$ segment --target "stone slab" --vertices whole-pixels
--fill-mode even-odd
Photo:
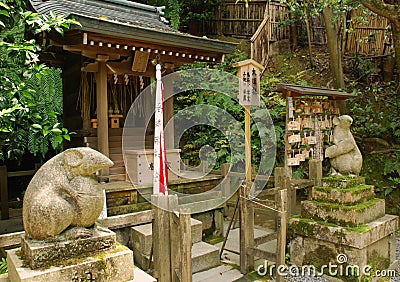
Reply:
[[[356,226],[362,224],[367,223],[384,216],[385,214],[385,200],[374,198],[374,199],[354,205],[345,205],[333,203],[321,202],[307,200],[302,202],[301,216],[304,218],[316,219],[343,226]]]
[[[134,279],[129,282],[157,282],[157,280],[153,277],[139,268],[135,266],[134,269]]]
[[[9,270],[9,280],[15,282],[32,282],[55,281],[94,281],[98,282],[125,281],[129,281],[134,279],[134,268],[132,251],[122,245],[118,245],[115,249],[102,252],[96,255],[82,259],[78,261],[74,260],[66,261],[64,266],[54,266],[44,269],[39,269],[33,270],[24,266],[24,263],[18,255],[19,249],[14,249],[7,252],[7,258]]]
[[[91,255],[96,252],[103,251],[114,248],[116,244],[116,237],[115,233],[108,229],[100,227],[94,229],[93,236],[86,238],[53,242],[43,242],[45,241],[26,239],[22,234],[21,247],[22,255],[27,264],[33,269],[49,266],[53,263],[73,258]]]
[[[192,280],[194,282],[220,282],[235,281],[240,278],[244,276],[243,275],[238,269],[234,269],[232,266],[228,265],[223,265],[204,271],[194,274]]]
[[[215,267],[219,265],[220,264],[219,253],[219,248],[218,248],[213,245],[208,244],[204,242],[199,242],[192,245],[192,272],[195,273]]]
[[[138,226],[132,227],[130,235],[130,241],[129,245],[130,245],[132,249],[136,250],[145,255],[150,255],[152,243],[152,223]],[[192,242],[193,244],[202,241],[202,222],[198,220],[191,218],[191,222]]]
[[[364,202],[373,198],[375,194],[374,191],[374,186],[370,185],[361,184],[351,188],[334,188],[322,186],[314,186],[311,191],[311,199],[317,201],[326,202],[330,202],[342,204],[354,204]]]
[[[325,241],[337,244],[341,244],[353,247],[358,249],[362,249],[392,234],[398,230],[398,225],[399,217],[392,215],[386,215],[363,226],[364,232],[358,232],[353,229],[339,226],[330,226],[318,223],[318,222],[307,219],[297,218],[291,218],[289,221],[289,231],[291,235],[297,235]]]
[[[352,178],[347,176],[337,176],[331,177],[333,176],[330,176],[322,178],[322,186],[328,186],[334,188],[350,188],[360,184],[365,184],[365,177],[360,177],[360,176]]]

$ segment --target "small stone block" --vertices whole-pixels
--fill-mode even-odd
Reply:
[[[351,188],[332,188],[324,186],[313,186],[311,193],[311,199],[316,201],[325,202],[330,202],[342,204],[354,204],[367,201],[373,198],[375,194],[374,191],[374,186],[370,185],[361,184]]]
[[[93,253],[108,250],[114,248],[116,244],[116,237],[115,233],[108,229],[100,227],[97,227],[94,231],[94,235],[88,238],[84,238],[75,240],[71,240],[52,242],[46,242],[38,240],[25,239],[24,235],[22,235],[21,246],[21,252],[27,264],[33,269],[50,266],[55,263],[73,258],[93,255]]]
[[[7,252],[7,258],[9,270],[9,280],[15,282],[32,282],[55,281],[94,281],[98,282],[113,281],[129,281],[134,279],[134,267],[132,251],[122,245],[118,245],[115,249],[101,252],[96,255],[75,261],[71,260],[65,262],[66,266],[52,266],[48,268],[35,270],[25,267],[24,263],[18,255],[19,249],[14,249]]]
[[[310,201],[303,201],[301,213],[302,217],[312,219],[321,220],[343,226],[356,226],[361,224],[368,223],[385,215],[385,200],[383,199],[374,198],[374,199],[354,205],[346,205],[333,203]]]

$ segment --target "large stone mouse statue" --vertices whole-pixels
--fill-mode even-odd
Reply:
[[[108,158],[99,152],[87,147],[81,147],[68,149],[49,160],[39,169],[30,182],[24,196],[23,205],[23,220],[26,239],[49,240],[53,240],[58,235],[71,226],[75,226],[84,228],[92,226],[98,218],[103,208],[104,202],[104,195],[102,189],[93,176],[96,171],[112,166],[113,162]]]
[[[340,174],[359,175],[362,167],[362,155],[360,151],[350,130],[353,120],[350,116],[346,115],[342,115],[333,119],[333,123],[335,127],[333,131],[333,143],[335,144],[329,147],[325,150],[325,156],[330,158],[330,162],[332,167],[331,171],[333,175]]]

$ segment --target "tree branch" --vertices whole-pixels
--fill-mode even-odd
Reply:
[[[379,15],[387,18],[392,21],[394,21],[398,19],[399,15],[399,10],[395,5],[387,4],[382,0],[361,0],[360,3],[369,9],[373,12]]]

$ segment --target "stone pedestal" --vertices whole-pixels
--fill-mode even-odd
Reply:
[[[83,239],[69,240],[58,242],[46,242],[22,238],[21,248],[12,250],[7,253],[7,257],[9,272],[9,280],[15,282],[24,281],[28,282],[45,281],[129,281],[133,279],[134,267],[133,252],[126,247],[117,243],[115,233],[107,229],[99,228],[94,231],[93,236]]]
[[[373,186],[365,184],[364,178],[360,177],[354,178],[338,177],[323,178],[321,186],[313,186],[309,200],[303,201],[301,215],[291,218],[289,222],[289,233],[291,237],[290,248],[290,261],[297,266],[314,265],[318,271],[324,265],[333,264],[344,267],[357,266],[361,271],[367,264],[379,269],[389,267],[395,260],[396,243],[394,234],[398,229],[398,216],[385,215],[385,200],[375,198]],[[340,260],[337,255],[341,255]]]

